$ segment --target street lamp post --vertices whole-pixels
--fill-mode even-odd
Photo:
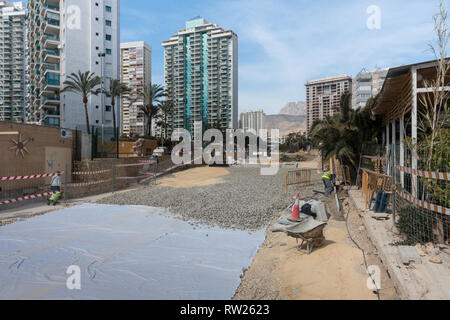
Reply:
[[[104,152],[104,129],[103,131],[104,125],[104,113],[105,109],[104,94],[104,77],[103,73],[104,65],[104,59],[106,55],[105,53],[99,53],[98,56],[101,60],[101,112],[102,132],[102,155]]]

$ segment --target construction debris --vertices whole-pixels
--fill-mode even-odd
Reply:
[[[441,260],[438,256],[434,256],[432,257],[428,260],[432,263],[437,264],[441,264],[443,263],[442,258]]]
[[[412,263],[422,263],[421,259],[415,247],[409,246],[399,246],[398,249],[399,254],[401,260],[404,265],[409,265]]]

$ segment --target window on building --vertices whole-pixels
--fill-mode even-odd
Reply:
[[[106,39],[107,41],[111,41],[112,40],[112,36],[108,34],[106,34]]]
[[[110,6],[105,6],[105,11],[108,12],[112,12],[112,7]]]

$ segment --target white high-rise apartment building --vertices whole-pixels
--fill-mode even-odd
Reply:
[[[327,116],[331,116],[338,112],[340,106],[341,98],[344,93],[350,93],[352,86],[352,78],[347,75],[343,75],[341,76],[330,77],[313,80],[306,84],[307,108],[307,131],[310,131],[315,121],[325,119]]]
[[[354,109],[365,107],[367,102],[370,98],[374,97],[380,92],[382,88],[388,72],[389,68],[384,69],[378,69],[370,71],[364,70],[357,75],[353,80],[353,84],[352,105]]]
[[[186,22],[186,28],[162,43],[165,51],[165,89],[169,97],[175,103],[175,112],[170,122],[173,128],[184,128],[192,132],[194,128],[194,122],[202,122],[204,128],[208,126],[237,129],[238,125],[238,36],[232,31],[227,31],[215,24],[211,24],[199,16]]]
[[[0,97],[0,121],[23,122],[25,119],[25,90],[26,68],[25,58],[26,42],[26,13],[24,4],[22,2],[0,1]]]
[[[265,118],[266,116],[263,110],[258,110],[256,111],[246,111],[241,113],[239,122],[240,124],[240,129],[243,129],[244,131],[253,130],[258,134],[260,129],[265,129]]]
[[[110,79],[119,79],[120,75],[120,0],[29,0],[28,5],[29,16],[28,25],[28,65],[30,76],[28,91],[29,104],[28,109],[28,120],[50,126],[60,126],[65,128],[86,130],[86,120],[81,94],[68,92],[60,93],[67,76],[74,73],[90,71],[103,78],[103,88],[108,90]],[[104,93],[97,96],[90,96],[87,109],[91,126],[113,127],[111,101]],[[116,108],[116,119],[120,124],[120,108]]]
[[[135,97],[134,92],[144,90],[145,86],[151,86],[151,63],[152,47],[144,42],[121,43],[121,82],[129,88],[131,92],[122,95],[121,102],[121,133],[129,136],[133,134],[140,136],[145,136],[145,115],[140,108],[144,103],[142,96],[138,96],[136,101],[134,101]]]

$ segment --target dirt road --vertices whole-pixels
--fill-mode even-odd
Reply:
[[[238,300],[271,300],[275,299],[286,300],[374,300],[378,299],[377,295],[367,287],[368,275],[366,270],[362,253],[351,240],[347,232],[346,221],[342,215],[337,215],[331,218],[325,230],[326,243],[321,247],[317,249],[310,255],[297,250],[295,239],[289,237],[283,233],[272,233],[269,228],[265,242],[255,258],[252,265],[245,274],[234,298]],[[345,205],[350,233],[356,241],[366,252],[368,266],[374,265],[379,267],[381,272],[381,290],[379,291],[381,299],[398,299],[394,286],[376,253],[375,249],[366,234],[357,211],[349,205]],[[320,165],[317,161],[310,161],[299,165],[299,167],[316,168]],[[333,211],[333,199],[326,201],[329,211]],[[304,188],[297,190],[304,193]]]

